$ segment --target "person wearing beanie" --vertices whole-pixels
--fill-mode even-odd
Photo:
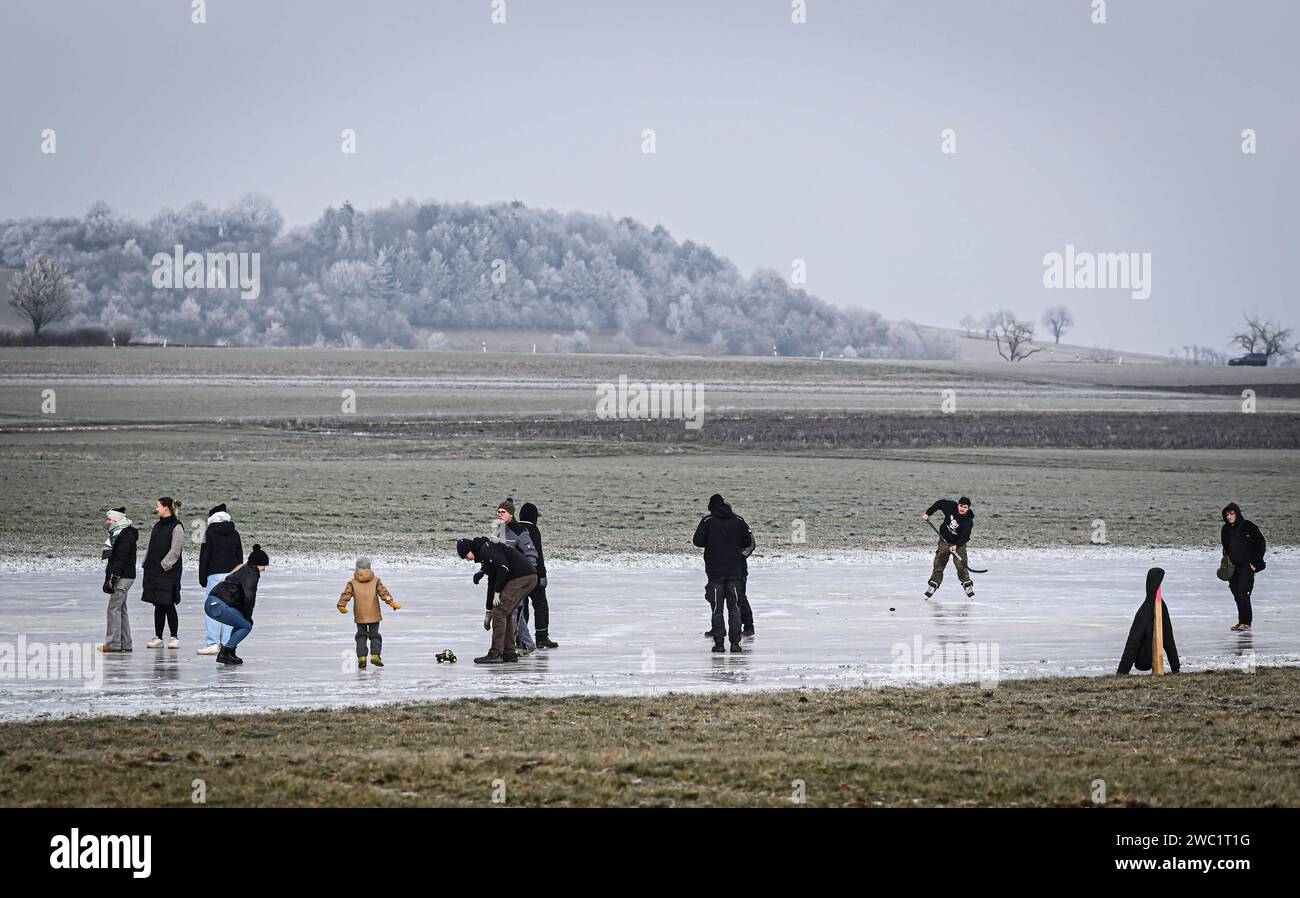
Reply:
[[[382,639],[379,630],[381,620],[380,599],[396,611],[401,608],[381,581],[372,571],[370,558],[363,556],[356,559],[353,576],[346,584],[337,604],[339,613],[346,614],[349,601],[355,599],[353,610],[356,627],[355,639],[358,669],[366,669],[368,655],[371,664],[377,667],[383,667],[382,654]]]
[[[1177,673],[1180,669],[1180,662],[1175,643],[1171,618],[1161,590],[1161,584],[1166,572],[1160,568],[1151,568],[1147,574],[1145,600],[1135,615],[1117,671],[1117,675],[1127,675],[1134,667],[1143,672],[1152,670],[1154,654],[1154,627],[1155,604],[1158,597],[1162,607],[1162,638],[1164,651],[1168,658],[1171,672]]]
[[[106,641],[98,650],[107,653],[129,652],[133,650],[127,603],[128,594],[136,576],[138,531],[127,516],[125,506],[107,511],[105,523],[108,532],[102,557],[106,562],[103,590],[108,596]]]
[[[754,541],[750,528],[743,518],[735,514],[720,494],[714,494],[708,501],[708,514],[698,523],[692,542],[696,547],[703,548],[712,618],[711,634],[714,640],[713,652],[724,652],[724,635],[729,636],[732,653],[741,653],[742,622],[739,606],[740,580],[747,570],[745,549],[752,549]],[[727,619],[724,625],[724,607]]]
[[[484,619],[484,627],[492,632],[491,646],[487,654],[473,660],[480,664],[494,664],[506,662],[517,662],[516,639],[516,613],[518,605],[537,585],[538,577],[532,563],[510,543],[496,542],[482,536],[472,539],[462,539],[457,542],[457,553],[460,558],[479,564],[481,568],[474,578],[476,583],[484,576],[488,577],[487,610]]]
[[[944,515],[943,523],[939,528],[939,540],[925,597],[930,598],[941,585],[948,560],[952,559],[967,597],[974,597],[974,590],[969,571],[966,546],[971,536],[974,515],[970,498],[963,496],[955,502],[949,499],[937,499],[921,516],[921,521],[929,521],[930,516],[941,510]]]
[[[490,538],[495,542],[510,544],[527,558],[536,569],[539,561],[539,552],[532,539],[531,531],[514,517],[514,506],[513,499],[509,497],[497,507],[497,521]],[[528,629],[528,604],[526,600],[521,602],[516,612],[516,650],[521,654],[527,655],[536,651],[536,644]],[[475,580],[476,584],[485,573],[481,570]]]
[[[166,644],[169,649],[179,649],[177,607],[180,603],[185,533],[178,516],[183,503],[168,496],[159,499],[156,505],[157,520],[152,528],[145,556],[141,566],[143,575],[141,600],[154,605],[155,637],[145,645],[149,648],[163,648],[164,623],[169,627],[170,641]]]
[[[1221,541],[1226,570],[1229,587],[1237,606],[1238,622],[1230,629],[1239,632],[1249,631],[1253,623],[1253,613],[1251,601],[1256,573],[1264,570],[1266,566],[1264,559],[1266,544],[1264,537],[1258,526],[1244,517],[1238,504],[1234,502],[1224,507],[1221,512],[1223,523],[1221,530]]]
[[[538,576],[538,584],[521,605],[524,609],[523,620],[526,628],[527,620],[527,606],[531,601],[535,617],[535,643],[537,647],[548,649],[558,648],[558,644],[550,638],[549,627],[549,604],[547,594],[547,575],[544,558],[542,538],[538,524],[539,512],[533,503],[529,502],[522,505],[519,512],[519,522],[527,531],[536,550],[536,558],[534,562]]]
[[[236,648],[249,634],[253,626],[253,614],[261,573],[265,571],[270,562],[267,554],[259,544],[254,544],[246,563],[239,565],[209,592],[204,607],[206,616],[231,627],[231,634],[222,644],[216,656],[217,664],[238,665],[244,662],[236,653]]]
[[[199,557],[198,576],[200,586],[208,593],[232,571],[243,562],[244,556],[241,537],[229,513],[226,504],[222,503],[209,510]],[[198,651],[198,655],[216,655],[231,635],[231,628],[218,622],[205,614],[206,631],[204,644]]]

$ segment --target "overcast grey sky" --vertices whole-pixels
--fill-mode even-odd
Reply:
[[[983,2],[807,0],[807,24],[792,24],[790,0],[505,0],[506,24],[491,24],[492,0],[208,0],[206,25],[191,24],[189,0],[0,0],[0,81],[7,87],[0,127],[0,218],[81,214],[97,198],[138,218],[197,199],[220,206],[253,189],[272,197],[292,227],[347,199],[364,209],[405,198],[484,202],[519,199],[532,206],[628,215],[710,245],[749,273],[762,266],[790,276],[792,259],[806,259],[809,289],[826,300],[949,327],[966,315],[1006,307],[1036,320],[1047,305],[1066,303],[1079,321],[1071,340],[1158,352],[1192,342],[1222,347],[1241,310],[1256,309],[1300,324],[1293,265],[1300,220],[1299,2],[1110,0],[1105,25],[1091,24],[1092,0]],[[1152,296],[1138,301],[1127,290],[1048,290],[1042,285],[1043,256],[1070,243],[1082,251],[1152,253]],[[357,130],[358,154],[339,152],[343,128]],[[40,133],[57,130],[58,154],[41,155]],[[656,129],[657,153],[641,153],[641,131]],[[941,130],[956,130],[957,153],[941,153]],[[1258,153],[1240,152],[1245,128],[1258,132]]]

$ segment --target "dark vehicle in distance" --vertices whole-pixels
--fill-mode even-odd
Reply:
[[[1265,353],[1259,352],[1251,352],[1237,358],[1229,359],[1228,366],[1267,366],[1268,357]]]

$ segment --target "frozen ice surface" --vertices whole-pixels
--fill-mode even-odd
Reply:
[[[133,587],[129,609],[136,650],[130,655],[91,655],[88,647],[104,640],[105,599],[96,571],[9,571],[0,598],[0,719],[96,714],[243,712],[477,697],[525,697],[904,685],[1058,675],[1112,675],[1151,565],[1166,567],[1164,589],[1185,671],[1300,663],[1300,607],[1295,594],[1300,551],[1271,552],[1268,569],[1257,578],[1253,633],[1229,633],[1237,615],[1226,585],[1214,578],[1218,552],[1098,548],[1093,549],[972,552],[972,562],[991,571],[976,578],[977,597],[967,600],[951,571],[936,597],[924,600],[928,553],[877,553],[752,559],[749,588],[758,634],[741,655],[713,654],[702,633],[709,625],[699,559],[633,556],[621,561],[550,565],[551,635],[561,646],[507,665],[481,666],[471,663],[489,644],[482,625],[484,589],[470,583],[471,565],[378,565],[376,570],[404,608],[384,611],[384,669],[355,670],[352,617],[339,614],[334,605],[351,569],[300,563],[272,567],[262,579],[253,633],[240,648],[244,666],[230,669],[194,652],[202,645],[201,593],[188,569],[181,612],[181,649],[145,649],[152,632],[152,610]],[[40,668],[41,649],[54,644],[80,644],[91,667]],[[434,654],[449,647],[460,657],[456,665],[435,663]]]

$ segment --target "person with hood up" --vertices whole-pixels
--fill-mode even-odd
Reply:
[[[244,556],[241,537],[226,507],[223,502],[209,511],[199,558],[198,577],[201,586],[207,594],[232,571],[243,562]],[[216,655],[231,635],[231,628],[205,615],[206,632],[204,646],[197,651],[198,655]]]
[[[456,546],[457,555],[462,559],[477,563],[482,567],[476,579],[483,575],[489,578],[487,608],[483,627],[492,631],[491,645],[488,654],[474,659],[475,663],[490,664],[518,661],[518,655],[515,648],[517,606],[536,587],[538,579],[535,569],[526,557],[510,543],[494,542],[485,536],[459,539]]]
[[[138,531],[127,516],[125,506],[107,511],[105,525],[108,531],[102,556],[106,561],[105,579],[102,589],[108,595],[106,642],[98,650],[106,653],[133,652],[127,605],[127,597],[136,575]]]
[[[1253,621],[1251,600],[1256,573],[1264,570],[1266,566],[1264,559],[1266,547],[1265,539],[1258,526],[1244,517],[1238,504],[1234,502],[1225,506],[1221,513],[1224,522],[1221,529],[1221,540],[1224,557],[1228,563],[1221,568],[1227,575],[1228,584],[1237,606],[1238,622],[1230,630],[1241,632],[1250,631]]]
[[[969,571],[966,547],[972,532],[974,515],[970,499],[962,495],[957,502],[947,499],[936,500],[921,516],[922,521],[928,521],[930,516],[938,511],[943,511],[944,522],[939,528],[939,540],[932,567],[932,573],[924,596],[930,598],[940,587],[949,558],[952,559],[967,597],[974,597],[973,583]]]
[[[231,626],[231,635],[222,645],[215,659],[218,664],[241,665],[244,661],[236,655],[236,648],[249,634],[253,626],[253,613],[261,574],[269,564],[269,558],[259,544],[254,544],[246,563],[237,567],[210,591],[205,601],[205,614],[221,623]]]
[[[508,497],[498,505],[496,513],[498,518],[490,538],[495,542],[509,544],[521,552],[536,569],[539,559],[539,552],[532,538],[531,531],[515,518],[515,508],[512,496]],[[522,601],[516,612],[516,649],[520,654],[528,655],[533,653],[537,646],[528,628],[528,608],[527,601]],[[476,584],[485,573],[481,570],[473,579]]]
[[[535,619],[535,643],[537,647],[549,649],[558,648],[558,644],[551,640],[549,632],[549,606],[547,594],[547,578],[542,539],[538,523],[539,512],[536,506],[531,502],[522,504],[519,514],[519,521],[527,530],[536,549],[537,556],[534,562],[538,577],[538,584],[522,604],[525,610],[523,621],[527,624],[527,603],[531,601]]]
[[[1117,671],[1117,675],[1128,675],[1134,666],[1140,671],[1151,671],[1153,664],[1155,602],[1159,596],[1162,606],[1162,636],[1164,652],[1168,659],[1171,672],[1177,673],[1180,669],[1180,662],[1175,643],[1171,618],[1160,587],[1166,572],[1160,568],[1152,568],[1147,572],[1145,600],[1135,615]]]
[[[154,606],[155,638],[146,643],[147,648],[161,648],[163,644],[164,623],[169,627],[170,634],[169,649],[179,649],[177,607],[180,602],[183,566],[184,528],[177,515],[183,503],[165,495],[159,499],[156,506],[157,520],[152,528],[143,564],[142,600]]]
[[[382,654],[382,638],[379,629],[382,616],[379,603],[381,599],[395,611],[401,608],[381,581],[372,571],[370,558],[363,556],[356,560],[353,576],[346,585],[337,603],[338,612],[346,614],[348,602],[355,597],[354,618],[357,627],[355,638],[358,668],[365,669],[367,665],[367,642],[370,662],[377,667],[383,667]]]
[[[693,545],[703,549],[712,613],[713,652],[724,652],[724,635],[729,637],[732,653],[741,653],[742,622],[739,607],[739,582],[746,571],[745,550],[755,544],[748,525],[742,517],[736,515],[720,494],[714,494],[709,498],[708,506],[709,514],[700,520],[693,537]],[[727,619],[724,626],[724,607]]]

